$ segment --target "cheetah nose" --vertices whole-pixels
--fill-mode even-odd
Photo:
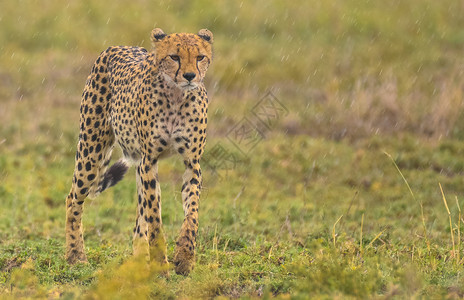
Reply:
[[[196,74],[194,73],[187,73],[183,74],[183,77],[189,81],[190,81],[195,78]]]

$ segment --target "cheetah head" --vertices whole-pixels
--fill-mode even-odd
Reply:
[[[189,90],[197,87],[202,83],[206,72],[212,60],[212,52],[213,34],[207,29],[202,29],[196,34],[178,33],[167,35],[159,28],[155,28],[151,33],[151,37],[155,59],[154,63],[159,73],[162,73],[168,81],[173,82],[179,87],[184,90]]]

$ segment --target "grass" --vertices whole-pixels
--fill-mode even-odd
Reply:
[[[454,225],[450,227],[447,210],[443,204],[437,181],[442,183],[445,195],[462,194],[459,175],[440,174],[436,166],[445,166],[449,159],[462,163],[460,152],[449,152],[450,148],[459,149],[463,142],[449,141],[434,145],[420,143],[413,137],[379,139],[374,137],[356,145],[306,137],[277,135],[256,146],[249,168],[239,167],[229,172],[229,180],[206,183],[201,207],[197,267],[189,278],[171,274],[171,278],[161,278],[130,258],[130,236],[134,215],[135,180],[129,176],[117,186],[87,204],[84,220],[89,264],[70,267],[65,262],[63,252],[64,245],[62,196],[66,194],[67,172],[72,172],[72,159],[66,162],[68,169],[53,167],[52,158],[43,158],[42,167],[33,172],[24,172],[28,165],[27,154],[8,168],[8,175],[3,177],[1,229],[2,249],[0,260],[3,290],[8,295],[34,295],[38,293],[95,297],[109,292],[104,287],[126,284],[128,289],[140,287],[146,295],[169,297],[251,296],[288,294],[301,297],[322,295],[335,296],[370,297],[374,295],[462,295],[462,262],[457,262],[450,237],[450,230],[457,237],[458,207],[449,207]],[[159,167],[163,185],[163,218],[168,241],[169,256],[172,261],[174,241],[182,219],[181,202],[177,191],[180,185],[181,163],[172,158]],[[389,159],[382,153],[385,148],[396,149],[396,160],[415,195],[424,202],[424,214],[430,246],[429,251],[424,235],[419,204],[408,195],[409,191]],[[425,165],[404,166],[408,163],[425,156],[435,157]],[[21,195],[10,193],[8,187],[25,186]],[[2,153],[2,161],[14,156],[10,153]],[[205,170],[205,178],[214,177],[210,170]],[[44,184],[50,177],[55,179],[55,184]],[[27,189],[26,185],[39,186],[38,190]],[[312,157],[301,161],[300,157]],[[140,274],[132,270],[144,270]],[[299,162],[289,165],[289,161]]]
[[[427,235],[427,230],[425,222],[424,211],[423,203],[422,202],[420,198],[418,202],[408,182],[399,168],[392,156],[386,152],[384,152],[390,159],[393,163],[398,172],[406,185],[412,197],[415,201],[419,203],[420,207],[421,216],[424,233],[423,231],[425,241],[427,244],[428,249],[430,249],[429,241]],[[440,183],[440,189],[442,193],[445,205],[448,212],[449,218],[450,216],[450,212],[446,203],[446,201],[444,197],[443,190]],[[454,239],[453,241],[453,251],[454,249]],[[451,226],[451,221],[450,224]]]
[[[464,128],[461,121],[463,90],[463,5],[457,1],[324,1],[257,1],[253,3],[197,1],[193,2],[169,1],[156,4],[143,1],[113,1],[111,6],[97,2],[25,1],[0,4],[0,233],[0,298],[125,298],[129,296],[143,298],[279,297],[284,298],[464,298],[460,201],[464,192],[462,181],[464,166]],[[187,278],[173,273],[167,278],[158,275],[159,268],[131,258],[131,231],[134,221],[136,200],[134,170],[118,185],[86,203],[84,218],[85,237],[89,263],[69,267],[64,260],[64,199],[70,187],[77,138],[80,96],[85,79],[96,55],[110,45],[140,45],[149,48],[148,33],[156,25],[168,32],[193,31],[206,27],[214,31],[215,57],[206,82],[211,100],[207,152],[218,144],[230,155],[241,155],[226,136],[244,117],[257,122],[251,110],[269,90],[288,110],[244,158],[216,170],[204,166],[204,183],[200,212],[196,268]],[[168,257],[172,261],[175,241],[183,216],[180,193],[183,163],[174,157],[161,162],[159,170],[163,200],[163,221],[168,243]]]

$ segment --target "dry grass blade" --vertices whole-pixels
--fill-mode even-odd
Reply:
[[[218,245],[217,230],[217,225],[216,223],[215,230],[213,240],[213,251],[215,252],[216,256],[216,263],[220,262],[219,261]]]
[[[455,245],[454,234],[452,225],[451,214],[449,208],[447,204],[447,201],[442,188],[441,183],[439,183],[439,185],[441,192],[443,200],[444,203],[448,214],[450,227],[450,233],[452,241],[453,251],[453,255],[454,257],[456,252],[455,249]]]
[[[389,157],[392,162],[405,183],[412,197],[415,201],[419,203],[421,211],[421,216],[424,233],[424,237],[426,242],[428,251],[430,252],[430,244],[428,239],[426,226],[425,223],[425,219],[424,215],[423,204],[421,200],[416,198],[408,182],[391,155],[385,151],[384,150],[384,154],[388,157]]]
[[[375,241],[387,230],[385,229],[383,230],[376,235],[373,240],[369,243],[368,247],[372,246]]]
[[[457,196],[455,196],[456,204],[458,208],[458,214],[459,212],[457,231],[458,229],[458,237],[457,254],[456,261],[458,264],[460,260],[461,242],[461,235],[460,231],[461,221],[461,211],[459,203]]]
[[[363,234],[363,226],[364,216],[364,212],[362,215],[361,225],[360,238],[360,251],[362,255],[362,248],[363,242],[362,244]]]
[[[335,248],[336,245],[336,239],[335,228],[336,226],[342,218],[344,216],[342,215],[341,215],[334,224],[333,227],[332,235],[333,239],[333,244]]]

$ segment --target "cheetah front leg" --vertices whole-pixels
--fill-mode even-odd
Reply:
[[[167,266],[166,241],[162,230],[161,209],[161,192],[158,179],[158,168],[156,158],[153,162],[144,157],[137,169],[137,181],[138,199],[136,225],[134,229],[134,236],[133,241],[134,255],[145,255],[153,261],[157,262],[162,266]]]
[[[200,193],[202,179],[201,176],[201,170],[198,158],[184,161],[186,168],[183,177],[182,195],[184,214],[184,219],[179,236],[177,240],[174,261],[176,273],[186,275],[193,269],[195,262],[195,255],[196,239],[198,228],[198,213]]]

